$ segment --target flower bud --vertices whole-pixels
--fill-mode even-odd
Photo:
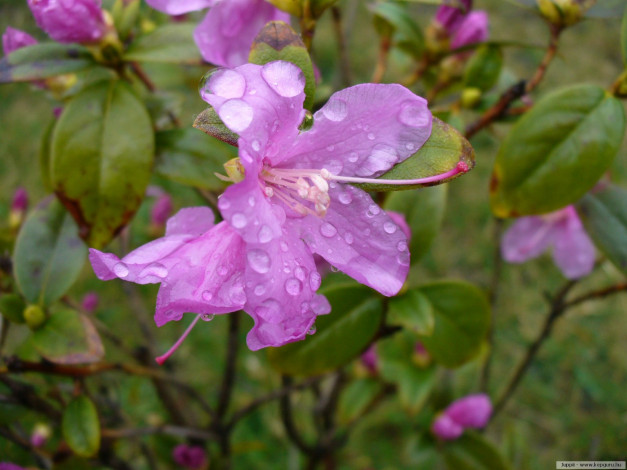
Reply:
[[[24,219],[28,205],[28,193],[24,188],[20,187],[14,193],[9,216],[9,227],[16,228],[20,226]]]
[[[44,324],[46,320],[46,314],[40,306],[32,304],[26,307],[24,311],[24,318],[26,323],[31,330],[36,330]]]
[[[475,87],[469,87],[463,89],[461,96],[461,103],[464,108],[472,109],[480,102],[482,93],[480,89]]]
[[[484,427],[488,422],[492,413],[492,407],[491,402],[488,396],[484,394],[477,394],[473,395],[469,395],[454,402],[447,408],[445,412],[451,419],[464,428],[474,428],[476,429]]]
[[[378,357],[375,346],[371,345],[360,357],[361,364],[367,369],[369,373],[373,375],[377,373],[378,369]]]
[[[424,368],[428,367],[431,363],[432,359],[430,354],[420,342],[417,342],[414,349],[413,362],[417,364],[419,367]]]
[[[435,23],[446,31],[446,33],[450,36],[458,29],[467,13],[472,9],[472,0],[459,0],[459,7],[443,5],[439,7],[434,18]]]
[[[51,434],[51,430],[49,426],[43,423],[38,423],[34,427],[30,437],[30,442],[32,446],[38,448],[44,446]]]
[[[96,292],[89,292],[83,297],[81,305],[83,310],[87,313],[92,313],[98,306],[99,302],[99,298]]]
[[[21,48],[33,45],[37,43],[37,40],[25,32],[11,27],[7,27],[4,34],[2,36],[2,46],[4,55],[7,56],[12,52]]]
[[[443,440],[454,440],[458,438],[462,435],[464,430],[462,426],[453,421],[446,413],[441,413],[433,422],[431,428],[432,433],[437,437]]]
[[[484,11],[474,11],[467,15],[453,36],[451,43],[451,49],[456,49],[473,44],[479,43],[487,40],[489,33],[489,21],[487,13]]]
[[[557,26],[561,27],[573,25],[581,20],[588,9],[592,7],[596,2],[596,0],[537,0],[537,4],[543,16],[551,23]]]
[[[38,25],[42,29],[53,39],[62,43],[96,43],[104,36],[108,28],[106,20],[101,7],[101,0],[28,0],[29,6]]]
[[[151,213],[151,224],[156,228],[160,228],[164,227],[167,221],[171,215],[173,210],[172,199],[168,194],[164,192],[160,195],[158,197],[152,208]]]
[[[175,447],[172,454],[173,459],[176,464],[189,469],[199,469],[203,467],[207,464],[207,458],[205,450],[199,446],[192,446],[184,444],[180,444]]]
[[[14,464],[10,462],[0,462],[0,470],[25,470],[24,468],[18,465]]]

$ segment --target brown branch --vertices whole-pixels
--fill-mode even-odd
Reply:
[[[556,55],[560,36],[563,28],[550,24],[550,42],[545,54],[534,75],[527,83],[525,93],[529,93],[537,87],[544,77],[548,67]]]
[[[590,292],[577,297],[570,301],[565,303],[564,308],[566,309],[580,304],[587,301],[592,300],[598,300],[613,294],[621,292],[627,292],[627,283],[619,283],[619,284],[611,286],[595,291]]]
[[[280,400],[280,411],[281,419],[287,435],[290,440],[302,453],[312,457],[318,456],[319,454],[318,449],[314,446],[309,445],[300,434],[296,427],[293,419],[291,398],[289,394],[284,394]],[[284,388],[290,387],[292,384],[292,379],[287,376],[282,376],[282,384]]]
[[[340,64],[340,72],[343,86],[348,87],[352,82],[352,73],[347,47],[346,39],[343,31],[341,11],[337,6],[333,6],[331,10],[335,35],[338,46]]]
[[[4,375],[0,375],[0,381],[10,389],[14,398],[22,405],[27,408],[45,415],[57,422],[61,421],[62,413],[45,400],[38,396],[34,388],[29,385],[12,379]]]
[[[216,434],[210,431],[196,428],[170,425],[157,426],[136,428],[110,429],[103,429],[101,433],[103,438],[112,439],[121,439],[159,434],[172,436],[182,438],[196,439],[205,441],[216,440],[217,438]]]
[[[392,41],[390,35],[384,35],[381,39],[379,49],[379,53],[377,62],[371,80],[372,83],[380,83],[382,80],[384,75],[387,68],[387,63],[390,50],[392,45]]]

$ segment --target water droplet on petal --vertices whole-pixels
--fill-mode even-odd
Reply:
[[[210,291],[206,290],[205,292],[204,290],[201,296],[203,300],[209,302],[212,300],[213,296],[213,295]]]
[[[271,323],[276,324],[280,323],[283,319],[282,310],[282,306],[276,299],[270,298],[262,302],[260,305],[255,308],[254,313],[260,317],[265,321]]]
[[[383,227],[385,232],[389,234],[392,234],[396,232],[397,230],[397,226],[393,222],[387,221],[389,222],[385,222]]]
[[[330,238],[336,235],[337,231],[336,227],[331,224],[327,222],[326,222],[321,225],[320,229],[320,233],[325,237]]]
[[[348,160],[349,162],[353,163],[357,162],[357,161],[359,157],[357,153],[355,152],[353,152],[349,155]]]
[[[246,82],[244,76],[235,70],[227,69],[216,69],[211,75],[205,89],[214,94],[226,99],[240,98],[244,95],[246,87]]]
[[[368,132],[367,137],[369,140],[373,140],[375,139],[375,135],[373,133],[369,133]]]
[[[220,276],[224,276],[227,274],[228,270],[228,269],[225,265],[221,265],[218,269],[217,271]]]
[[[402,104],[401,110],[399,113],[398,118],[401,123],[411,127],[423,127],[428,125],[431,121],[432,117],[425,104],[423,101],[409,100]]]
[[[247,129],[250,125],[254,116],[254,109],[247,103],[240,99],[233,99],[224,103],[219,109],[218,113],[223,122],[234,132],[239,133]]]
[[[412,151],[415,149],[415,145],[412,143],[407,143],[405,146],[407,150]]]
[[[305,78],[300,68],[288,62],[282,61],[274,61],[263,66],[261,73],[264,80],[278,95],[288,98],[294,97],[304,92]]]
[[[269,226],[265,225],[263,225],[260,229],[258,233],[258,239],[259,243],[267,243],[272,240],[273,235],[272,231]]]
[[[260,296],[262,296],[264,293],[265,295],[266,290],[265,286],[261,284],[257,284],[259,285],[255,286],[254,291],[255,295]]]
[[[407,249],[407,245],[406,241],[402,240],[397,243],[397,250],[400,252],[406,251]]]
[[[315,291],[320,287],[321,283],[321,276],[318,272],[314,271],[315,272],[310,273],[309,279],[309,283],[311,290]]]
[[[116,276],[120,278],[124,278],[124,277],[128,276],[129,272],[127,265],[121,262],[118,263],[113,266],[113,271]]]
[[[241,213],[234,213],[231,218],[231,224],[234,228],[239,229],[244,228],[247,224],[247,220],[245,215]]]
[[[248,203],[250,207],[254,207],[256,203],[255,197],[251,196],[248,199]]]
[[[283,241],[280,242],[280,247],[281,251],[286,252],[287,252],[289,248],[288,247],[287,243]]]
[[[410,264],[410,255],[408,251],[404,251],[404,252],[399,253],[397,257],[397,260],[400,265],[407,266]]]
[[[344,235],[344,239],[347,244],[351,245],[354,241],[354,237],[350,232],[346,232]]]
[[[398,155],[393,147],[383,144],[378,144],[373,149],[371,155],[366,158],[356,170],[356,174],[359,176],[369,176],[387,170],[397,163],[399,159]]]
[[[265,251],[258,249],[255,249],[248,251],[247,256],[248,263],[252,269],[258,273],[263,274],[267,273],[270,269],[271,265],[271,259]]]
[[[374,204],[370,204],[372,205],[369,205],[366,215],[367,217],[371,218],[379,214],[381,210],[378,205]]]
[[[348,113],[346,101],[339,98],[332,98],[321,110],[323,115],[330,121],[339,122],[345,119]]]
[[[297,266],[294,270],[294,274],[297,279],[301,281],[304,281],[306,276],[306,271],[303,267],[299,266]]]
[[[215,318],[215,314],[203,314],[202,316],[201,314],[201,319],[206,322],[210,322],[211,321]]]
[[[339,268],[336,267],[332,265],[330,268],[332,272],[337,273],[335,272],[339,272]]]
[[[338,197],[338,198],[341,203],[346,205],[351,203],[352,201],[352,197],[350,193],[348,192],[342,192]]]
[[[316,326],[314,325],[312,325],[307,332],[308,335],[312,335],[316,333]]]
[[[229,297],[232,302],[238,305],[243,305],[246,301],[246,296],[243,289],[242,285],[235,285],[230,288],[229,293]]]
[[[167,277],[168,273],[168,269],[163,265],[159,263],[152,263],[146,267],[140,272],[139,277],[143,278],[148,277],[155,277],[161,279]]]
[[[222,196],[222,197],[219,198],[218,203],[218,208],[221,210],[225,210],[229,209],[231,205],[230,201],[226,198]]]
[[[323,165],[323,168],[328,170],[331,174],[335,175],[339,175],[343,169],[343,165],[341,161],[337,160],[330,160]]]
[[[285,290],[289,295],[296,296],[300,294],[302,290],[303,286],[301,281],[295,278],[291,278],[287,280],[286,281],[284,285],[285,289]]]
[[[258,152],[260,150],[261,146],[260,142],[258,140],[254,140],[251,145],[253,149],[254,150]]]

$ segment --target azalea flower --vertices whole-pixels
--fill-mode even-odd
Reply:
[[[8,26],[2,36],[2,44],[4,56],[6,57],[12,52],[21,48],[37,44],[37,40],[25,32]]]
[[[566,277],[570,279],[577,279],[590,273],[594,267],[595,257],[595,249],[590,239],[586,233],[574,207],[570,206],[552,213],[540,216],[521,217],[504,234],[501,245],[501,252],[504,259],[512,263],[521,263],[538,256],[545,251],[552,248],[553,258],[555,263]]]
[[[28,4],[38,25],[42,29],[53,39],[62,43],[91,43],[98,42],[108,31],[107,21],[101,8],[101,0],[28,0]]]
[[[440,414],[436,418],[432,424],[431,429],[434,435],[444,440],[452,440],[456,439],[462,435],[465,429],[469,428],[478,429],[485,427],[489,421],[492,413],[492,405],[488,396],[484,394],[474,394],[462,398],[455,401]]]
[[[207,454],[203,447],[197,446],[192,446],[185,444],[179,444],[173,449],[172,456],[175,463],[185,468],[192,469],[199,469],[205,467],[207,463]]]
[[[451,43],[451,49],[457,49],[469,45],[486,41],[489,35],[489,21],[487,12],[477,10],[479,11],[474,11],[465,16],[463,20],[452,36]]]
[[[459,5],[456,6],[440,5],[433,20],[451,36],[460,26],[466,15],[472,8],[472,0],[460,0]]]
[[[194,37],[201,54],[205,60],[215,65],[233,67],[245,64],[248,60],[249,53],[253,40],[266,23],[272,21],[280,21],[289,22],[290,18],[288,14],[276,8],[264,0],[147,0],[148,4],[158,10],[171,15],[177,15],[209,7],[209,12],[195,30]]]

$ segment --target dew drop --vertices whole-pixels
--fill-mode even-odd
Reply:
[[[247,256],[248,263],[252,269],[258,273],[263,274],[267,273],[270,269],[271,265],[271,259],[265,251],[258,249],[255,249],[248,251]]]
[[[139,277],[154,277],[162,279],[168,276],[168,269],[163,265],[159,263],[152,263],[146,267],[140,272]]]
[[[335,147],[334,145],[330,145],[325,148],[330,152],[334,151]]]
[[[415,128],[427,126],[431,120],[431,114],[427,109],[426,105],[421,101],[416,101],[410,100],[403,103],[401,110],[398,115],[398,118],[401,123],[411,127],[415,127]]]
[[[267,243],[272,240],[272,235],[273,237],[272,231],[269,226],[265,225],[263,225],[260,229],[258,233],[258,239],[259,243]]]
[[[242,213],[237,213],[233,214],[231,218],[231,224],[234,228],[239,229],[240,229],[246,226],[248,221],[247,222],[246,216]]]
[[[215,314],[203,314],[202,316],[201,314],[201,319],[206,322],[210,322],[211,321],[215,318]]]
[[[261,295],[265,294],[266,290],[265,286],[261,284],[258,284],[254,289],[254,294],[258,296],[263,296]]]
[[[241,285],[235,285],[237,286],[232,286],[229,291],[229,297],[232,302],[238,305],[242,305],[247,302],[246,301],[246,296],[243,289]]]
[[[282,241],[280,243],[280,247],[281,251],[286,252],[287,252],[289,248],[286,242]]]
[[[291,271],[291,269],[287,266],[286,265],[283,269],[283,271],[285,274],[289,274]]]
[[[344,239],[347,244],[351,245],[354,241],[354,237],[351,232],[346,232],[344,235]]]
[[[399,253],[397,257],[397,261],[400,265],[407,266],[410,264],[410,255],[408,251],[404,251],[404,252]]]
[[[339,272],[339,268],[336,267],[332,265],[330,268],[332,272],[336,273]]]
[[[389,234],[392,234],[396,232],[397,230],[397,226],[393,222],[387,221],[389,222],[385,222],[383,226],[385,232]]]
[[[227,274],[228,270],[228,269],[225,265],[221,265],[218,269],[217,271],[220,276],[224,276]]]
[[[126,264],[120,262],[116,264],[115,264],[113,268],[113,271],[116,276],[120,278],[123,278],[129,275],[129,270]]]
[[[337,160],[330,160],[324,164],[323,168],[327,169],[331,174],[335,175],[339,175],[343,169],[343,165],[341,161]]]
[[[251,145],[253,149],[254,150],[258,152],[260,150],[261,146],[260,142],[257,140],[253,140],[252,144]]]
[[[218,113],[223,122],[234,132],[238,133],[247,129],[250,125],[254,116],[254,109],[247,103],[240,99],[233,99],[224,103],[219,109]]]
[[[231,204],[229,200],[223,197],[220,197],[218,201],[218,208],[221,210],[226,210],[230,208],[231,206]]]
[[[308,313],[310,309],[310,304],[307,302],[305,301],[301,303],[300,308],[302,314]]]
[[[348,160],[349,162],[353,163],[357,162],[358,158],[358,154],[355,152],[353,152],[349,155]]]
[[[403,252],[407,250],[407,245],[406,241],[403,240],[398,242],[396,247],[399,252]]]
[[[327,222],[326,222],[321,225],[320,229],[320,233],[325,237],[330,238],[336,235],[337,231],[336,227],[331,224]]]
[[[307,332],[308,335],[312,335],[316,333],[316,326],[314,325],[312,325]]]
[[[407,143],[405,146],[407,150],[412,151],[415,149],[415,145],[412,143]]]
[[[348,192],[342,192],[339,196],[338,198],[341,203],[346,205],[351,203],[352,201],[352,197],[350,193]]]
[[[246,87],[245,77],[235,70],[227,69],[218,69],[212,73],[209,79],[208,86],[209,91],[214,94],[226,99],[240,98],[244,95]]]
[[[304,281],[306,276],[306,272],[304,268],[300,266],[297,266],[294,270],[294,274],[296,278],[300,281]]]
[[[368,132],[367,137],[369,140],[373,140],[375,139],[375,135],[373,133],[369,133]]]
[[[265,82],[280,96],[289,98],[294,97],[300,94],[304,91],[305,83],[305,78],[301,70],[296,66],[288,62],[280,61],[275,61],[264,65],[262,69],[261,74]]]
[[[348,113],[346,101],[339,98],[334,98],[329,101],[321,110],[323,115],[330,121],[339,122],[345,119]]]
[[[213,295],[210,291],[206,290],[204,290],[201,296],[203,300],[209,302],[212,300],[213,296]]]
[[[251,196],[248,199],[248,203],[250,207],[254,207],[256,203],[255,197]]]
[[[303,286],[301,281],[295,278],[291,278],[287,280],[286,281],[284,285],[285,290],[289,295],[296,296],[300,294],[302,290]]]
[[[320,287],[321,283],[321,276],[318,272],[314,271],[315,272],[310,273],[309,279],[309,283],[311,290],[315,291]]]
[[[254,313],[260,317],[264,320],[270,323],[279,324],[282,320],[282,308],[280,303],[276,299],[270,298],[263,301],[260,305],[255,308]]]

